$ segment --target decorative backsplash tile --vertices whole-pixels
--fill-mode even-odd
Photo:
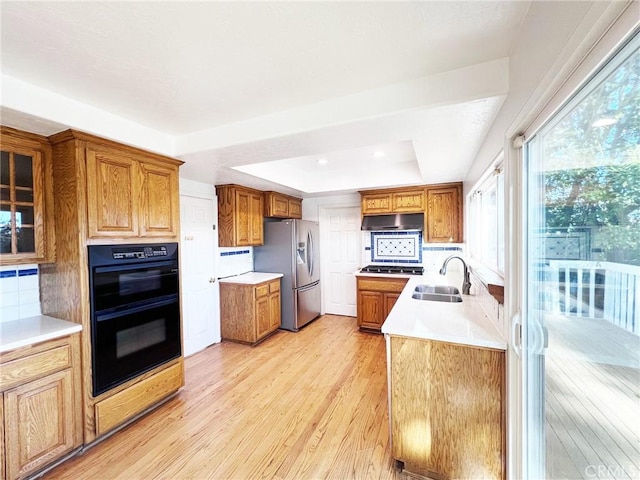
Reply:
[[[221,247],[218,260],[218,269],[217,276],[220,278],[245,273],[253,270],[253,247]]]
[[[422,232],[418,231],[396,231],[392,232],[371,232],[371,261],[375,263],[416,264],[422,263]]]
[[[37,265],[24,265],[22,266],[10,266],[0,267],[0,321],[10,321],[41,314],[41,309],[39,295],[39,274]]]

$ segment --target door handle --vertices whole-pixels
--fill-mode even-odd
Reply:
[[[512,320],[511,337],[513,350],[519,358],[522,350],[522,325],[520,321],[520,316],[519,312],[513,315]]]

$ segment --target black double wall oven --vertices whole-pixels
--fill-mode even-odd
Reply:
[[[173,243],[159,244],[111,245],[88,246],[90,286],[93,390],[96,396],[139,375],[181,355],[181,341],[179,291],[178,244]]]

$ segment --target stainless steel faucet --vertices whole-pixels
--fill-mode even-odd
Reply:
[[[447,258],[444,262],[442,267],[439,272],[441,275],[445,275],[448,262],[452,259],[456,258],[460,260],[464,267],[464,278],[462,288],[462,294],[470,295],[470,289],[471,285],[469,272],[468,267],[464,259],[459,256],[452,255]]]

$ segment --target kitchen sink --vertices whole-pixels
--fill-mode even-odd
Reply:
[[[419,293],[415,292],[411,295],[413,299],[429,301],[445,302],[452,303],[458,303],[463,301],[461,295],[457,294],[448,294],[426,293]]]
[[[414,293],[440,294],[451,295],[460,295],[458,288],[452,286],[438,285],[417,285],[414,290]]]

